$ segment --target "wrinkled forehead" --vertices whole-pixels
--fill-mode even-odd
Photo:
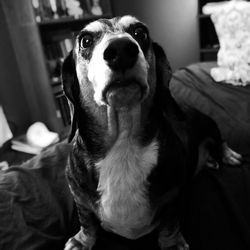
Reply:
[[[100,19],[89,24],[83,29],[84,31],[95,32],[110,32],[114,33],[118,32],[122,32],[124,31],[132,25],[135,24],[140,23],[139,20],[134,17],[130,16],[124,16],[122,17],[117,17],[110,19]]]

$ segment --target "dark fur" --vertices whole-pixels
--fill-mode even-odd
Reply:
[[[220,134],[216,125],[211,119],[195,111],[191,111],[186,108],[181,109],[174,100],[169,90],[168,85],[171,75],[170,67],[164,52],[160,46],[155,43],[151,44],[156,60],[156,67],[157,83],[154,96],[150,104],[150,110],[148,110],[147,121],[144,125],[139,139],[142,146],[149,144],[156,135],[159,143],[159,151],[158,164],[147,178],[150,184],[148,188],[150,204],[152,208],[158,210],[154,219],[161,222],[157,232],[153,232],[150,237],[156,241],[158,234],[162,229],[167,227],[170,230],[169,237],[176,228],[178,222],[179,210],[184,187],[194,175],[198,160],[198,149],[201,142],[208,141],[206,145],[212,156],[217,162],[221,162],[221,142]],[[105,135],[105,126],[102,122],[105,118],[104,107],[99,108],[89,99],[83,99],[81,93],[75,70],[75,64],[74,55],[72,52],[66,59],[63,65],[62,74],[62,78],[65,92],[74,107],[74,112],[72,126],[72,131],[70,138],[74,146],[70,156],[69,162],[66,173],[78,209],[82,232],[87,236],[92,234],[92,231],[96,232],[98,246],[98,239],[103,239],[103,235],[109,239],[113,239],[113,245],[120,240],[121,245],[129,247],[140,242],[140,247],[144,238],[144,244],[149,244],[146,236],[140,240],[126,240],[121,237],[103,231],[100,224],[100,220],[98,216],[98,202],[101,195],[97,192],[98,178],[98,173],[94,166],[96,161],[105,156],[108,150],[106,146]]]

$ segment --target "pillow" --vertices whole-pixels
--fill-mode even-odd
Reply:
[[[225,81],[234,85],[239,85],[244,86],[250,83],[250,3],[242,0],[233,0],[231,1],[216,3],[209,3],[204,6],[203,9],[204,14],[211,14],[211,18],[215,26],[215,29],[219,39],[220,47],[217,57],[217,62],[219,67],[214,68],[211,70],[211,74],[215,81],[218,82]]]

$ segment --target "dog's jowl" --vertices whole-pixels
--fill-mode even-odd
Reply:
[[[188,249],[187,244],[179,231],[178,222],[179,212],[185,187],[200,167],[208,161],[220,164],[223,150],[220,134],[215,124],[208,117],[192,111],[182,110],[171,96],[168,86],[171,72],[167,59],[161,47],[152,41],[147,27],[134,17],[125,16],[117,18],[97,20],[85,26],[77,36],[73,50],[64,62],[62,70],[62,78],[65,93],[71,103],[72,111],[72,128],[70,139],[73,146],[66,172],[67,178],[78,209],[81,230],[66,243],[65,249],[91,249],[97,246],[103,235],[110,239],[110,245],[120,241],[123,248],[127,249],[150,238],[154,241],[156,248],[167,249],[174,247],[178,249]]]

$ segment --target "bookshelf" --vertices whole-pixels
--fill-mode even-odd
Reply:
[[[100,18],[108,18],[112,17],[112,13],[110,0],[30,0],[32,7],[40,38],[41,45],[43,52],[41,58],[46,66],[48,79],[48,83],[47,84],[51,86],[51,90],[53,94],[56,107],[56,115],[61,122],[60,126],[65,127],[70,124],[70,112],[67,100],[64,94],[60,80],[60,70],[63,60],[71,50],[73,46],[73,41],[75,36],[82,28],[87,23]]]
[[[213,24],[211,20],[209,15],[205,15],[202,13],[202,9],[204,5],[205,5],[209,2],[221,2],[218,0],[199,0],[199,11],[198,15],[199,23],[200,45],[200,60],[203,61],[216,61],[217,59],[217,53],[219,49],[219,43],[217,35]]]

